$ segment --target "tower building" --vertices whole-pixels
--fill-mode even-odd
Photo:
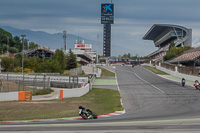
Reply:
[[[111,24],[115,23],[114,22],[114,4],[110,3],[103,3],[105,4],[101,4],[101,24],[104,24],[103,33],[103,56],[108,57],[112,56],[111,55]]]

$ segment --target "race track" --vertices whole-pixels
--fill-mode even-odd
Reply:
[[[139,132],[160,132],[158,131],[166,132],[170,131],[177,132],[196,132],[200,130],[200,92],[189,86],[182,87],[179,83],[175,82],[162,78],[143,68],[144,67],[137,66],[133,68],[129,66],[117,66],[115,70],[123,103],[124,108],[126,113],[122,115],[104,118],[100,118],[96,120],[82,120],[60,121],[34,122],[36,123],[6,123],[0,125],[0,131],[53,131],[86,132],[134,132],[132,131]]]

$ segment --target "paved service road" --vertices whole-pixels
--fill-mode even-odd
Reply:
[[[28,123],[10,124],[0,125],[0,131],[53,131],[86,132],[92,131],[99,132],[141,132],[174,132],[199,132],[200,128],[200,92],[195,90],[195,88],[187,86],[183,87],[178,83],[160,77],[139,66],[135,66],[134,68],[127,66],[117,66],[115,70],[123,103],[126,113],[123,115],[105,118],[100,118],[96,120],[84,120],[62,121],[58,122],[52,121],[32,124]]]

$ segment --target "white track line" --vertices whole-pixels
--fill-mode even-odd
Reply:
[[[120,70],[122,71],[134,74],[136,76],[140,79],[154,88],[159,91],[163,93],[166,93],[160,89],[159,88],[155,86],[143,79],[135,73],[130,71],[124,70]],[[119,69],[118,68],[118,70],[119,70]]]
[[[145,80],[143,79],[135,73],[133,73],[133,74],[146,83],[150,85],[154,88],[163,93],[165,92],[163,91],[157,87],[151,84]]]

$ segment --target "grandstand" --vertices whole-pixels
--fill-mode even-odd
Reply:
[[[25,52],[26,56],[28,57],[32,57],[47,58],[52,58],[54,53],[56,52],[50,50],[49,48],[43,47],[37,47],[37,48],[26,51]]]
[[[166,55],[166,51],[169,50],[170,43],[173,41],[176,47],[185,46],[191,46],[192,44],[192,30],[181,26],[176,25],[164,24],[154,24],[150,29],[145,35],[143,38],[145,40],[152,40],[154,43],[156,48],[157,46],[158,48],[158,50],[157,50],[147,56],[150,57],[151,57],[152,61],[155,62],[161,62],[163,61],[163,57]]]

